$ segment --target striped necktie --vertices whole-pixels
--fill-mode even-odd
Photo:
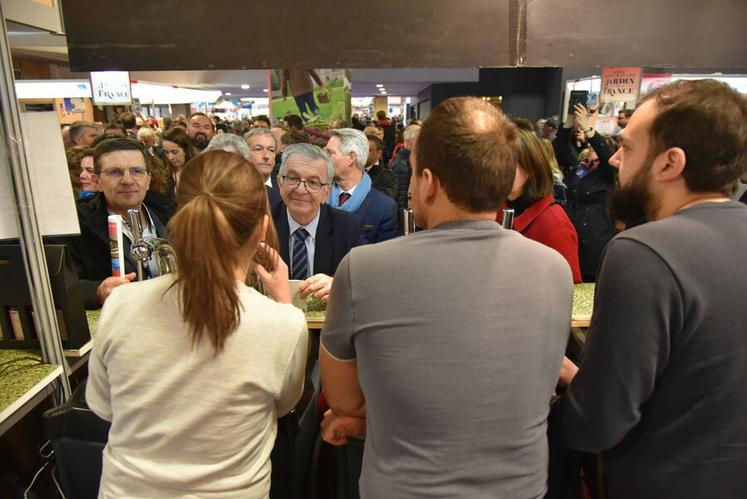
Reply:
[[[309,234],[302,226],[293,232],[293,247],[291,271],[291,279],[298,280],[306,280],[309,276],[309,270],[307,250],[305,240]]]

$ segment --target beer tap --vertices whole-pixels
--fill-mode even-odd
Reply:
[[[504,208],[503,212],[501,225],[505,229],[513,229],[515,210],[512,208]]]
[[[137,209],[128,209],[128,217],[133,240],[130,250],[130,256],[136,265],[137,275],[138,280],[142,281],[144,277],[144,265],[155,255],[157,265],[161,275],[172,272],[176,272],[178,266],[175,252],[165,239],[154,237],[144,237],[139,212]]]

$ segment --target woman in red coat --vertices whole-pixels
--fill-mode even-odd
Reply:
[[[508,196],[507,206],[516,210],[513,228],[528,238],[535,240],[558,251],[569,262],[575,284],[582,282],[579,263],[578,246],[578,237],[575,229],[562,206],[557,203],[553,195],[553,178],[551,166],[543,152],[540,140],[533,132],[519,130],[520,145],[518,151],[516,174],[512,190]],[[502,219],[502,208],[498,214],[497,221]]]

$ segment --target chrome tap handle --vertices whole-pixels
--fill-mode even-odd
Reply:
[[[504,208],[503,213],[502,220],[501,224],[503,228],[508,229],[513,229],[514,219],[515,210],[511,208]]]
[[[133,243],[140,241],[142,238],[142,226],[140,220],[139,214],[139,210],[135,209],[128,209],[128,220],[130,228],[133,238]]]
[[[414,233],[416,228],[415,223],[415,219],[412,208],[404,208],[403,211],[403,217],[404,235],[408,235]]]
[[[142,235],[142,228],[138,209],[128,209],[128,220],[133,240],[130,250],[130,257],[135,261],[138,281],[143,281],[143,263],[149,259],[150,255],[147,247],[144,243]]]

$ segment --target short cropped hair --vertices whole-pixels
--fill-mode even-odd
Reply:
[[[291,114],[284,117],[284,120],[290,128],[298,130],[303,130],[304,128],[303,120],[300,116]]]
[[[263,128],[254,128],[244,134],[243,137],[247,142],[251,137],[261,135],[267,135],[271,137],[275,143],[277,149],[277,140],[275,136],[269,128]]]
[[[187,122],[188,124],[194,116],[202,116],[206,118],[207,118],[210,123],[213,130],[214,132],[215,130],[215,125],[208,115],[202,112],[194,112],[189,115]]]
[[[417,124],[409,124],[405,129],[403,133],[403,140],[406,142],[412,141],[416,141],[420,133],[421,129],[421,125]]]
[[[272,126],[271,121],[267,115],[258,115],[253,118],[253,122],[260,121],[261,121],[265,123],[270,127]]]
[[[290,158],[297,155],[310,161],[316,161],[320,160],[324,161],[327,174],[327,182],[332,182],[334,175],[334,166],[331,160],[319,147],[312,144],[304,143],[289,144],[283,153],[279,173],[280,175],[284,175],[287,171],[287,163]]]
[[[136,118],[134,114],[130,112],[124,112],[119,115],[119,120],[123,125],[127,129],[134,129],[136,126]]]
[[[99,176],[101,172],[101,165],[100,160],[103,155],[113,152],[125,150],[134,150],[140,152],[143,156],[146,168],[150,173],[151,167],[149,156],[142,144],[132,139],[115,136],[101,141],[93,148],[94,168],[94,172]]]
[[[337,137],[340,141],[340,151],[344,154],[348,154],[353,151],[356,154],[358,166],[364,172],[368,155],[368,140],[365,134],[359,130],[351,128],[342,128],[333,130],[329,133],[333,137]]]
[[[505,201],[512,187],[516,169],[515,152],[517,141],[517,129],[505,115],[490,103],[474,97],[458,97],[448,99],[436,107],[423,124],[415,150],[415,172],[420,177],[424,169],[429,169],[439,180],[449,200],[454,204],[473,213],[496,211]]]
[[[375,135],[366,135],[368,141],[374,143],[377,151],[381,151],[384,150],[385,146],[384,142],[377,136]]]
[[[219,134],[213,137],[208,144],[205,150],[224,149],[227,147],[231,147],[241,156],[248,161],[250,160],[250,152],[247,143],[240,137],[236,135],[228,133],[222,133],[224,134]]]
[[[682,175],[690,192],[707,193],[716,192],[729,196],[734,190],[740,178],[747,168],[747,100],[727,84],[711,79],[699,80],[680,80],[663,86],[646,95],[641,103],[654,101],[658,112],[650,128],[651,145],[649,152],[650,159],[671,147],[680,147],[685,153],[687,161]],[[709,135],[704,141],[703,131]]]
[[[75,142],[76,139],[83,133],[86,128],[92,128],[97,129],[96,125],[92,122],[86,121],[76,121],[70,125],[69,132],[69,138],[71,142]]]
[[[112,121],[106,125],[103,129],[102,136],[109,135],[117,135],[115,134],[108,134],[107,131],[110,130],[120,130],[125,138],[127,135],[127,130],[121,122],[116,121]]]

